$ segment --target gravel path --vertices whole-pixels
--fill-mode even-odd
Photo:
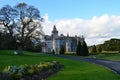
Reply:
[[[86,58],[75,56],[70,56],[62,55],[58,56],[60,55],[55,55],[56,57],[60,57],[74,60],[81,60],[94,63],[97,64],[102,65],[109,68],[118,74],[120,74],[120,62],[118,61],[102,60],[102,59]]]

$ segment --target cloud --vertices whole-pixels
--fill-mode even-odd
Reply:
[[[55,24],[60,34],[62,33],[66,35],[67,34],[68,34],[72,36],[79,35],[77,36],[84,35],[84,37],[85,37],[88,44],[89,45],[97,44],[102,43],[106,40],[110,39],[111,38],[120,38],[120,16],[110,16],[107,14],[105,14],[99,17],[95,16],[92,19],[86,20],[80,18],[68,19],[60,19],[53,21],[49,21],[48,16],[49,15],[45,15],[46,20],[44,24],[44,30],[46,34],[51,34],[51,30],[52,30],[54,24]]]
[[[43,16],[44,22],[48,22],[49,17],[47,13]]]

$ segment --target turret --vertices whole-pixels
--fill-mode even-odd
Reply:
[[[55,38],[59,37],[58,36],[58,32],[55,25],[54,25],[52,33],[52,37]]]
[[[57,50],[55,49],[57,49],[56,46],[57,48],[56,43],[57,45],[56,41],[58,37],[58,32],[55,25],[54,25],[52,33],[52,47],[55,53],[56,53]]]

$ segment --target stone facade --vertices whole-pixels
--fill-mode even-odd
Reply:
[[[59,54],[60,47],[63,46],[64,46],[66,52],[76,52],[77,43],[80,41],[82,42],[84,39],[83,37],[76,37],[78,36],[72,37],[68,35],[66,36],[62,35],[64,34],[58,35],[58,32],[55,25],[54,24],[53,30],[51,35],[45,35],[45,39],[44,37],[45,41],[45,44],[43,48],[43,51],[49,53],[53,51],[54,50],[56,54]]]

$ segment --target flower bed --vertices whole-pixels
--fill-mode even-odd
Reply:
[[[1,72],[0,73],[0,79],[5,80],[43,80],[53,74],[54,74],[60,70],[63,66],[58,63],[59,62],[53,61],[51,62],[46,62],[38,64],[32,65],[27,65],[27,64],[19,66],[20,67],[14,66],[6,66],[4,70]]]

